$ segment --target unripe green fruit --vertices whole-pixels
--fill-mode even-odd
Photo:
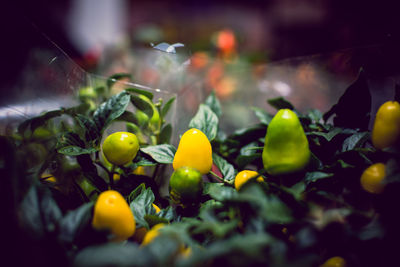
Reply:
[[[268,127],[265,139],[265,143],[262,155],[263,164],[268,173],[272,175],[279,175],[292,173],[303,170],[310,160],[311,154],[308,141],[301,124],[296,114],[292,111],[288,109],[280,109],[271,121]]]

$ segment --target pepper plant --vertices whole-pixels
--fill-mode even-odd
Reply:
[[[274,115],[256,107],[251,107],[259,119],[259,124],[246,126],[230,134],[223,133],[219,127],[219,119],[223,110],[215,94],[211,93],[198,110],[185,130],[201,132],[201,142],[196,143],[196,137],[182,138],[178,149],[170,143],[172,128],[165,118],[175,98],[154,101],[152,92],[134,88],[128,88],[116,94],[111,93],[115,80],[129,76],[125,74],[114,74],[105,84],[95,88],[82,88],[79,95],[82,104],[71,108],[62,108],[44,113],[21,123],[14,135],[1,137],[2,195],[8,202],[3,222],[12,235],[7,241],[9,251],[24,256],[14,258],[14,263],[36,263],[42,265],[94,266],[325,266],[334,263],[350,266],[388,266],[397,259],[395,242],[400,234],[396,205],[400,200],[400,182],[399,151],[397,144],[381,149],[373,146],[368,125],[375,117],[371,113],[371,100],[365,75],[362,70],[357,79],[326,114],[314,109],[302,114],[284,98],[267,99],[268,103],[278,110],[289,109],[291,116],[297,117],[300,124],[280,135],[281,127],[272,125]],[[125,127],[119,131],[134,133],[137,138],[140,149],[127,164],[113,165],[102,154],[102,142],[107,136],[107,130],[116,122]],[[108,204],[99,199],[99,194],[111,191],[119,197],[117,203],[126,202],[131,210],[124,209],[117,219],[109,218],[113,212],[106,212],[101,216],[95,211]],[[384,190],[366,191],[360,182],[365,170],[375,163],[383,163],[385,172],[377,184]],[[270,172],[263,161],[263,154],[276,161],[289,157],[296,166],[288,171]],[[118,231],[120,221],[130,217],[128,234],[117,240],[109,235]],[[169,180],[174,159],[177,164],[170,190],[174,195],[163,194],[161,189]],[[183,203],[181,194],[194,191],[189,203]],[[296,157],[307,155],[307,160],[296,161]],[[196,169],[198,162],[207,169],[200,171]],[[267,141],[276,143],[266,145],[266,136],[275,136]],[[289,153],[278,153],[280,147]],[[399,101],[398,92],[393,100]]]

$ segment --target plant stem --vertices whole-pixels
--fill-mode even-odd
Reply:
[[[214,175],[215,180],[220,181],[218,182],[224,183],[231,186],[231,184],[230,184],[224,180],[225,179],[219,176],[215,172],[211,171],[210,172],[210,173],[213,177]]]
[[[112,168],[110,173],[109,171],[109,188],[112,189],[113,189],[114,185],[114,181],[113,176],[115,171],[116,165],[114,164],[112,164]]]

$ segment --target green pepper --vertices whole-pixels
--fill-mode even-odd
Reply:
[[[274,175],[279,175],[293,173],[302,170],[309,162],[311,153],[309,147],[308,141],[298,117],[294,112],[289,109],[280,109],[270,122],[267,131],[262,157],[264,167],[269,174]]]

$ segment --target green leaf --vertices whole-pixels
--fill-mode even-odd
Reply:
[[[232,164],[228,163],[226,160],[215,153],[212,154],[213,162],[218,168],[222,174],[225,182],[232,184],[233,184],[236,174],[236,172]]]
[[[159,137],[159,143],[162,144],[168,144],[170,141],[172,134],[172,128],[171,124],[165,124],[161,130]]]
[[[67,132],[63,134],[62,134],[58,141],[57,146],[59,148],[61,148],[65,146],[72,146],[85,147],[85,143],[84,142],[80,137],[79,135],[73,132]]]
[[[75,118],[83,129],[84,129],[85,133],[85,137],[86,141],[92,141],[101,138],[101,135],[99,130],[97,127],[96,123],[90,118],[84,115],[80,114],[78,114]]]
[[[371,96],[367,80],[366,75],[363,69],[360,70],[357,80],[351,84],[340,98],[337,104],[336,104],[327,112],[322,116],[326,122],[332,115],[336,115],[333,120],[336,127],[353,128],[351,129],[358,128],[364,131],[368,130],[369,121],[370,121],[371,100]]]
[[[316,182],[318,180],[332,177],[335,174],[331,173],[328,173],[316,171],[317,172],[310,172],[306,173],[304,180],[307,184],[312,182]]]
[[[167,220],[167,221],[171,221],[175,220],[177,216],[175,212],[175,211],[172,206],[169,206],[165,209],[161,209],[161,211],[156,214],[158,216]]]
[[[270,195],[265,198],[265,201],[263,201],[262,210],[263,217],[268,221],[274,223],[289,223],[293,221],[293,218],[291,214],[291,211],[284,202],[281,201],[277,196],[273,195]]]
[[[134,106],[139,110],[143,112],[150,118],[153,116],[153,110],[154,104],[150,104],[151,101],[146,101],[138,96],[134,95],[131,96],[131,101]]]
[[[205,105],[209,106],[212,111],[218,116],[216,117],[220,117],[222,113],[221,105],[220,102],[216,96],[214,91],[212,91],[208,97],[206,99],[204,103],[205,103]]]
[[[228,187],[223,185],[223,183],[205,183],[204,185],[203,194],[209,195],[214,199],[218,201],[223,201],[231,199],[237,196],[237,191],[232,187]]]
[[[273,116],[263,109],[261,108],[256,107],[252,107],[252,109],[255,113],[256,117],[259,119],[262,124],[268,125],[272,119],[273,117]]]
[[[95,152],[99,150],[95,148],[84,148],[76,146],[66,146],[61,148],[60,148],[57,150],[59,154],[60,153],[69,156],[76,156],[84,154],[90,154]]]
[[[19,211],[22,226],[27,232],[31,234],[35,237],[40,239],[51,233],[54,233],[60,220],[62,217],[62,213],[54,199],[52,197],[51,193],[48,188],[39,187],[35,186],[31,186],[29,190],[22,201],[20,206]]]
[[[320,111],[316,109],[312,109],[308,111],[307,116],[315,123],[319,123],[323,116],[321,112],[322,111]]]
[[[148,158],[139,151],[139,152],[135,158],[133,163],[138,167],[139,166],[153,166],[157,164],[158,163],[149,156],[148,157]]]
[[[138,244],[131,242],[125,243],[109,243],[87,247],[79,251],[73,259],[73,263],[72,266],[81,267],[98,267],[121,266],[133,266],[138,267],[157,266],[155,260],[154,256],[147,250],[140,248]]]
[[[281,109],[289,109],[294,110],[294,106],[288,101],[284,98],[282,97],[278,97],[276,98],[268,99],[267,102],[272,106],[278,110]]]
[[[82,173],[87,179],[97,190],[101,192],[107,190],[109,185],[105,182],[103,178],[98,175],[97,169],[92,160],[89,154],[81,154],[76,157],[77,160],[82,170]]]
[[[163,106],[161,110],[161,117],[164,118],[167,114],[176,98],[177,97],[173,97],[169,99]]]
[[[152,100],[154,96],[153,93],[152,93],[148,91],[136,88],[127,88],[124,90],[131,93],[135,93],[138,94],[143,95],[149,99]]]
[[[123,91],[123,92],[113,96],[105,102],[100,105],[98,109],[94,112],[93,119],[100,133],[102,133],[107,126],[114,120],[120,116],[124,113],[128,105],[130,100],[130,96],[127,92]]]
[[[347,169],[345,168],[353,168],[356,167],[352,165],[347,163],[344,161],[340,159],[336,162],[341,166],[341,168]]]
[[[241,169],[252,162],[256,159],[261,158],[261,153],[263,149],[263,147],[259,147],[257,142],[252,142],[247,145],[243,146],[240,150],[240,153],[237,158],[236,161],[237,164],[239,169]]]
[[[308,135],[315,135],[324,137],[329,143],[336,135],[343,133],[343,130],[344,129],[335,127],[336,128],[333,128],[328,132],[327,133],[323,132],[313,132],[305,133]]]
[[[68,212],[61,220],[59,225],[60,229],[60,233],[58,238],[64,243],[72,244],[77,237],[86,226],[91,223],[93,203],[87,203],[74,210]]]
[[[117,81],[122,79],[127,78],[131,79],[132,77],[132,75],[128,73],[117,73],[112,75],[107,79],[106,83],[108,88],[111,88]]]
[[[150,228],[157,224],[163,223],[161,224],[167,224],[168,222],[168,220],[159,216],[151,214],[146,214],[145,216],[144,214],[144,219],[147,223],[149,227]]]
[[[306,187],[305,183],[302,181],[301,181],[290,187],[286,187],[283,189],[293,195],[296,200],[300,200],[301,199]]]
[[[142,183],[138,186],[129,194],[128,199],[128,203],[130,203],[137,197],[145,190],[146,190],[146,187],[144,183]]]
[[[135,114],[129,111],[125,110],[125,111],[122,115],[117,118],[118,121],[123,121],[132,123],[137,124],[138,124],[138,120],[135,115]]]
[[[341,151],[343,152],[351,150],[362,147],[365,143],[365,142],[369,140],[370,136],[369,132],[360,132],[362,133],[357,133],[345,139],[343,143]]]
[[[196,114],[192,119],[189,124],[189,128],[195,128],[202,131],[207,137],[211,142],[217,135],[218,127],[218,119],[217,115],[213,112],[209,106],[202,104],[200,104],[199,108]]]
[[[143,185],[139,185],[141,186],[141,191],[130,203],[130,207],[134,215],[136,221],[137,227],[145,227],[149,230],[149,225],[145,218],[146,215],[151,214],[152,214],[153,209],[152,204],[154,202],[155,198],[154,194],[150,188],[143,189]],[[129,198],[131,199],[133,194],[131,193]]]
[[[140,151],[152,157],[156,162],[164,164],[171,164],[173,161],[176,150],[176,149],[173,145],[167,144],[160,144],[162,145],[149,146],[142,148],[140,148]]]
[[[30,126],[30,130],[33,132],[36,128],[45,124],[48,120],[53,118],[58,117],[64,114],[64,109],[58,109],[60,110],[55,110],[46,112],[36,117],[26,120],[19,125],[18,128],[18,133],[22,135],[23,135],[27,128]]]

